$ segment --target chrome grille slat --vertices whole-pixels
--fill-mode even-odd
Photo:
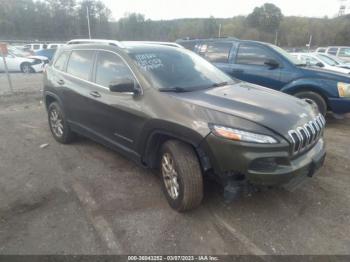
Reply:
[[[297,154],[303,151],[313,145],[319,138],[322,134],[326,123],[325,118],[320,114],[317,116],[312,120],[302,126],[296,128],[296,129],[288,131],[288,134],[291,139],[292,143],[292,146],[293,154]]]

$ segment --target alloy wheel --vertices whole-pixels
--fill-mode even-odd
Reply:
[[[162,173],[163,178],[166,189],[170,197],[174,200],[178,198],[179,194],[179,189],[178,174],[175,168],[175,164],[173,158],[169,153],[165,153],[163,156],[161,161]]]

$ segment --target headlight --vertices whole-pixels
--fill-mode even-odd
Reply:
[[[341,82],[338,82],[337,86],[338,88],[338,92],[340,97],[350,97],[350,84]]]
[[[279,142],[274,138],[270,136],[254,133],[237,129],[222,126],[218,125],[211,125],[210,127],[213,133],[217,136],[232,140],[239,141],[255,143],[268,144],[274,144]]]

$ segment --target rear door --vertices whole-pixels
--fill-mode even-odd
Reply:
[[[57,79],[57,83],[62,86],[64,100],[66,105],[68,117],[74,124],[92,131],[91,116],[95,113],[89,105],[89,101],[91,96],[91,91],[94,87],[92,81],[91,83],[94,58],[96,52],[92,50],[73,50],[70,55],[67,65],[66,74],[61,74],[61,79]]]
[[[231,64],[231,67],[227,73],[241,80],[256,84],[275,89],[280,89],[283,84],[281,81],[281,66],[274,68],[265,64],[269,60],[273,60],[277,62],[282,66],[282,62],[279,59],[271,50],[264,46],[253,43],[241,43],[238,48],[237,53],[235,57],[234,63]]]

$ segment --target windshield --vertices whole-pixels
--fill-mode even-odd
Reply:
[[[289,53],[283,49],[279,47],[274,45],[270,45],[271,48],[272,46],[272,48],[283,56],[290,62],[296,65],[305,65],[305,63],[297,58],[293,56]]]
[[[334,66],[338,65],[340,63],[338,63],[333,59],[329,58],[329,57],[317,54],[316,53],[316,57],[320,59],[323,62],[329,65]]]
[[[193,91],[217,86],[234,83],[234,82],[230,77],[198,55],[184,49],[174,48],[165,48],[159,47],[159,48],[141,52],[130,53],[130,57],[134,60],[142,72],[151,83],[152,86],[160,90],[173,89],[177,91]]]

